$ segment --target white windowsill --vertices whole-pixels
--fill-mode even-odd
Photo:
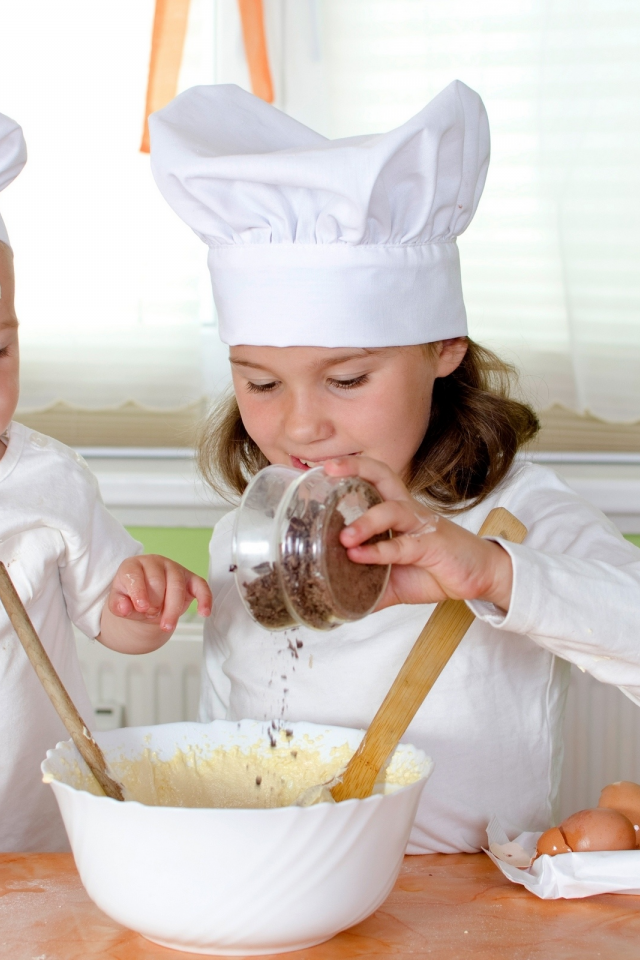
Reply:
[[[80,450],[98,479],[106,505],[124,523],[132,525],[211,527],[233,506],[212,493],[199,477],[190,450],[93,449]],[[640,456],[636,454],[554,454],[537,454],[530,458],[552,467],[578,494],[593,503],[613,520],[622,532],[640,534]]]
[[[150,456],[148,451],[127,451],[126,455],[109,451],[80,449],[98,480],[104,501],[112,513],[125,525],[158,526],[212,527],[232,507],[208,488],[199,476],[192,455],[162,456],[158,450]]]

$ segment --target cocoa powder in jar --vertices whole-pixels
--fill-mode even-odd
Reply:
[[[388,576],[388,566],[357,564],[351,561],[339,539],[342,529],[368,508],[383,501],[374,487],[356,478],[348,478],[321,504],[312,498],[307,501],[301,516],[291,515],[280,549],[280,572],[269,562],[256,569],[260,574],[256,580],[244,584],[246,600],[255,619],[268,629],[277,630],[293,625],[297,620],[307,626],[321,630],[331,629],[346,621],[357,620],[368,613],[380,597]],[[361,509],[350,516],[344,505],[349,495],[355,493],[360,497]],[[366,542],[374,542],[389,538],[391,534],[387,531]],[[295,612],[298,618],[290,616],[284,594]]]

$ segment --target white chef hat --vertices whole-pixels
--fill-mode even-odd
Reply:
[[[21,127],[14,121],[0,113],[0,192],[14,180],[25,165],[27,157],[26,146]],[[0,241],[9,244],[9,238],[4,222],[0,215]]]
[[[454,81],[408,122],[388,133],[330,140],[234,85],[201,86],[187,90],[150,118],[152,170],[158,186],[169,204],[209,247],[209,263],[222,340],[228,344],[378,347],[422,343],[467,334],[456,237],[466,229],[474,214],[484,186],[489,160],[489,129],[486,111],[479,95],[459,81]]]

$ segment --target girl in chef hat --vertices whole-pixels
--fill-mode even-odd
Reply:
[[[0,528],[0,560],[5,564],[49,656],[68,691],[89,727],[93,718],[77,656],[72,624],[112,649],[138,654],[158,648],[171,636],[177,620],[195,596],[204,616],[211,610],[211,596],[206,582],[167,558],[135,555],[143,549],[104,508],[95,479],[82,459],[69,448],[12,420],[18,401],[18,326],[14,305],[13,255],[4,223],[0,217],[0,491],[3,505]],[[51,788],[41,782],[40,764],[47,750],[68,736],[16,637],[4,609],[0,606],[0,851],[49,851],[69,848],[64,828]],[[19,174],[27,159],[21,127],[0,113],[0,192]]]
[[[486,822],[496,813],[508,831],[543,830],[551,823],[560,780],[562,718],[571,661],[640,703],[640,554],[599,511],[576,495],[548,469],[514,459],[519,446],[536,435],[534,412],[508,396],[508,367],[468,338],[456,238],[471,222],[483,188],[489,160],[489,127],[482,99],[462,83],[455,81],[407,123],[390,133],[331,141],[234,86],[190,89],[150,119],[153,172],[165,199],[207,244],[221,339],[229,345],[235,395],[213,414],[202,439],[201,463],[214,485],[241,493],[251,476],[270,462],[306,469],[321,463],[332,476],[360,475],[376,485],[384,500],[345,529],[340,536],[354,562],[393,564],[389,587],[377,612],[327,633],[299,628],[300,658],[287,676],[286,718],[366,728],[438,600],[463,598],[477,617],[412,723],[406,738],[436,758],[436,772],[423,796],[408,849],[412,853],[476,851],[486,842]],[[211,542],[210,582],[215,610],[206,625],[201,719],[279,716],[278,692],[269,683],[274,661],[269,635],[248,616],[229,573],[233,512],[218,523]],[[530,531],[523,546],[476,536],[486,514],[495,506],[507,507]],[[365,547],[364,541],[391,526],[395,538]]]

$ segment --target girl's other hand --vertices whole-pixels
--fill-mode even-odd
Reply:
[[[212,594],[205,580],[174,561],[160,555],[142,555],[129,558],[120,565],[112,584],[108,600],[108,608],[114,616],[156,625],[166,632],[174,631],[179,617],[187,610],[193,599],[197,600],[199,614],[206,617],[210,614],[212,605]]]
[[[412,497],[399,476],[383,463],[364,457],[348,457],[324,462],[326,474],[333,476],[358,476],[373,484],[385,501],[371,508],[357,520],[343,530],[340,538],[353,562],[373,564],[393,564],[387,589],[377,609],[400,603],[435,603],[447,598],[460,599],[480,599],[494,604],[506,612],[509,608],[512,586],[512,566],[510,556],[499,544],[479,537],[434,512]],[[394,532],[394,538],[364,546],[369,538],[390,529]]]
[[[198,613],[205,618],[212,612],[212,594],[205,580],[172,560],[158,555],[142,555],[129,558],[121,564],[115,576],[102,615],[100,640],[105,646],[127,653],[144,653],[156,649],[166,642],[175,629],[179,618],[187,609],[192,601],[196,599]]]

